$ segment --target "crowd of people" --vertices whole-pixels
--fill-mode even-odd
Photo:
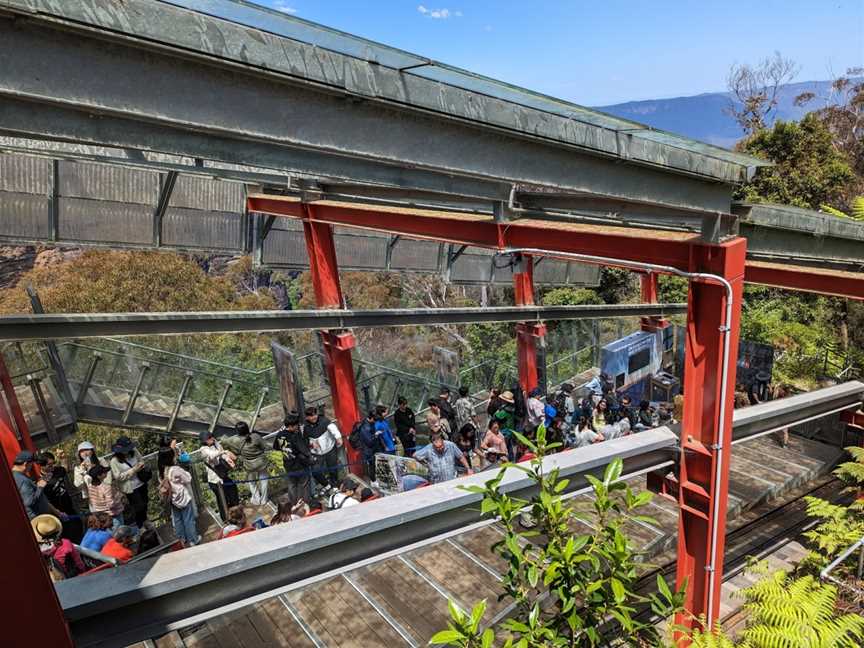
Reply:
[[[197,461],[203,468],[202,475],[214,497],[222,525],[221,538],[232,537],[268,525],[282,524],[329,510],[350,507],[377,497],[376,454],[405,455],[425,465],[424,475],[406,475],[405,490],[431,483],[438,483],[509,461],[524,461],[534,458],[515,433],[532,438],[541,424],[547,429],[547,441],[560,443],[562,449],[578,448],[673,421],[670,407],[653,408],[646,400],[634,406],[627,395],[618,395],[607,377],[601,374],[578,392],[568,383],[549,395],[535,389],[526,394],[518,385],[508,390],[492,389],[482,419],[467,387],[461,387],[455,397],[446,386],[426,404],[425,430],[418,430],[418,416],[401,396],[392,415],[384,405],[373,407],[346,435],[315,406],[287,414],[280,429],[268,438],[238,421],[233,433],[218,438],[211,432],[201,432]],[[192,547],[203,541],[198,526],[199,495],[193,487],[192,459],[173,438],[162,437],[156,456],[155,475],[133,440],[121,435],[102,458],[90,441],[79,443],[70,476],[49,451],[36,454],[23,450],[14,460],[13,475],[25,508],[49,565],[60,577],[69,578],[92,568],[87,552],[96,552],[123,562],[158,541],[148,515],[154,491],[172,523],[180,547]],[[368,482],[362,483],[348,475],[342,454],[346,442],[360,454]],[[260,508],[251,521],[247,511],[269,504],[270,481],[278,478],[281,492],[276,499],[276,513],[266,523]],[[270,475],[273,451],[281,457],[283,475]],[[239,484],[248,484],[250,510],[242,505]]]
[[[548,443],[559,443],[562,449],[578,448],[673,422],[673,407],[663,404],[655,408],[645,399],[635,406],[629,396],[617,394],[608,376],[601,374],[585,385],[582,397],[577,397],[575,386],[564,383],[556,393],[545,394],[538,388],[526,394],[517,383],[511,390],[492,388],[486,409],[487,421],[483,430],[467,387],[460,388],[458,398],[452,403],[449,389],[443,388],[438,398],[429,400],[426,421],[431,443],[415,451],[416,439],[415,415],[400,398],[400,410],[394,418],[399,439],[403,441],[406,455],[411,455],[428,466],[431,483],[443,481],[509,460],[518,462],[532,459],[533,455],[518,439],[516,432],[530,439],[534,437],[540,425],[545,426]],[[366,451],[371,457],[377,448],[370,447]]]

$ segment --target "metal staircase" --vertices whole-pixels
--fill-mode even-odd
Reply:
[[[50,447],[74,434],[78,422],[196,436],[206,429],[218,434],[228,432],[241,420],[264,432],[277,429],[281,423],[283,411],[277,374],[273,366],[257,369],[225,364],[113,338],[94,338],[83,342],[71,341],[57,344],[56,361],[62,366],[54,367],[47,346],[41,343],[15,343],[2,349],[34,443],[41,448]],[[427,399],[438,394],[443,381],[431,374],[391,367],[355,357],[358,400],[362,409],[381,402],[394,410],[398,396],[404,395],[417,413],[425,409]],[[312,352],[295,358],[306,405],[323,405],[332,412],[322,353]],[[458,382],[483,390],[491,383],[511,385],[517,380],[517,368],[505,362],[487,362],[460,370]],[[550,372],[574,375],[591,364],[589,347],[553,361]],[[447,384],[454,392],[459,385]]]

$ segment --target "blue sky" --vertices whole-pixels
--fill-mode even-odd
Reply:
[[[798,81],[830,78],[864,62],[864,0],[532,0],[421,0],[256,0],[287,13],[480,73],[585,105],[601,105],[635,99],[661,98],[724,90],[728,67],[735,62],[755,62],[777,50],[801,65]]]

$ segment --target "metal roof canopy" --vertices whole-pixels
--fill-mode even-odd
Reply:
[[[768,262],[787,263],[862,272],[864,268],[864,222],[842,218],[820,212],[783,205],[767,204],[735,203],[732,207],[733,213],[738,216],[739,233],[748,239],[748,259]]]
[[[322,177],[506,202],[514,184],[581,194],[709,214],[728,213],[732,184],[744,180],[761,161],[658,131],[367,42],[275,12],[238,3],[205,1],[186,4],[256,26],[249,27],[153,0],[128,0],[94,12],[85,3],[57,3],[46,0],[0,0],[0,9],[28,16],[28,21],[0,19],[0,34],[5,46],[0,55],[0,128],[12,135],[160,152]]]

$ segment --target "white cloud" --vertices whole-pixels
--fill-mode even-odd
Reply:
[[[452,17],[460,17],[463,15],[461,11],[457,10],[453,11],[447,8],[433,9],[428,8],[421,4],[417,6],[417,11],[426,17],[434,19],[448,19]]]
[[[286,0],[276,0],[273,4],[273,8],[281,12],[288,14],[293,14],[297,13],[297,9],[293,7],[289,6]]]

